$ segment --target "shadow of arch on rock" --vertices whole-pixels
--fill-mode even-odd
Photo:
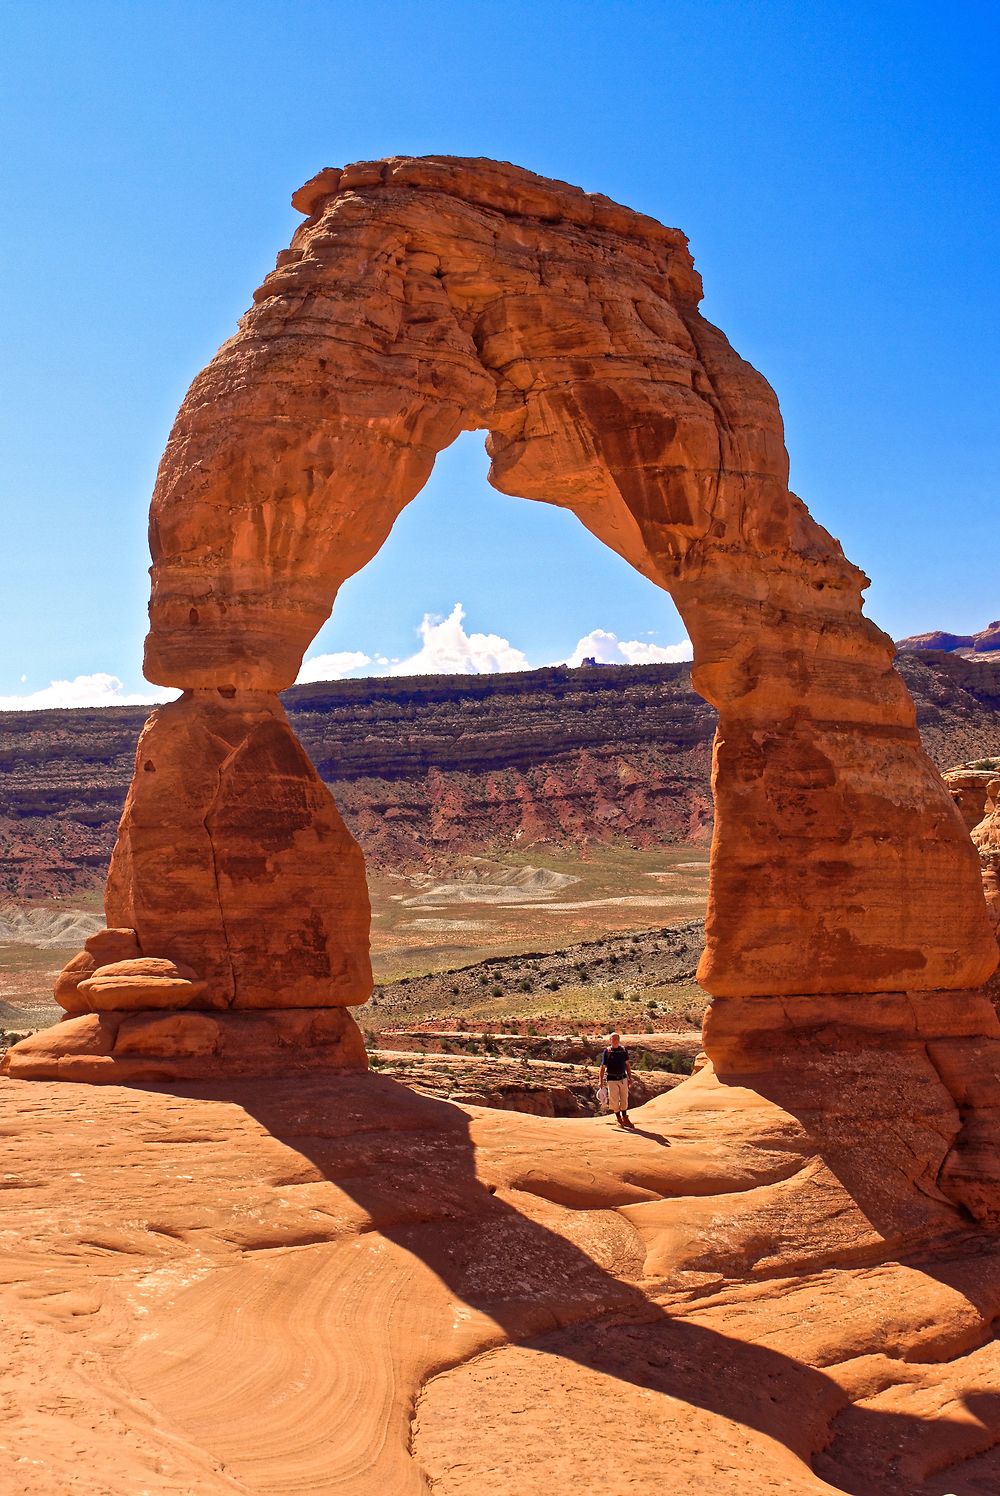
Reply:
[[[726,1420],[750,1434],[736,1452],[760,1482],[754,1490],[842,1490],[856,1496],[939,1496],[947,1487],[915,1483],[916,1475],[983,1458],[1000,1442],[1000,1397],[981,1390],[968,1400],[979,1421],[858,1407],[831,1375],[771,1346],[713,1327],[727,1322],[729,1305],[699,1313],[698,1294],[675,1293],[667,1307],[638,1282],[621,1278],[600,1261],[593,1203],[579,1209],[499,1186],[489,1177],[497,1162],[488,1143],[476,1149],[466,1114],[447,1102],[414,1093],[383,1077],[268,1083],[226,1091],[266,1129],[363,1208],[372,1231],[418,1260],[461,1302],[493,1323],[478,1351],[449,1363],[446,1351],[426,1370],[425,1389],[445,1379],[419,1423],[413,1453],[435,1462],[435,1490],[471,1492],[488,1477],[496,1490],[546,1490],[547,1454],[516,1484],[503,1485],[504,1458],[525,1407],[549,1399],[559,1416],[548,1432],[579,1453],[574,1478],[587,1478],[595,1453],[587,1444],[612,1413],[619,1426],[626,1469],[632,1451],[634,1490],[660,1490],[664,1459],[675,1458],[687,1482],[701,1475],[700,1456]],[[912,1271],[951,1287],[979,1311],[982,1343],[1000,1307],[1000,1258],[980,1278],[952,1209],[952,1258],[946,1234],[931,1253],[910,1258]],[[616,1160],[621,1136],[597,1123],[530,1119],[529,1131],[558,1129],[596,1170],[611,1211],[633,1195]],[[869,1263],[883,1261],[908,1244],[895,1235],[866,1256]],[[978,1340],[965,1326],[960,1345],[941,1347],[941,1360],[966,1351]],[[854,1355],[877,1354],[884,1346],[876,1334],[870,1346],[846,1341]],[[517,1131],[529,1120],[499,1113],[490,1123]],[[669,1133],[672,1121],[653,1103],[651,1128]],[[776,1335],[765,1308],[757,1325],[762,1342]],[[980,1496],[980,1487],[957,1482],[954,1496]],[[663,1151],[640,1138],[628,1142],[661,1159]],[[650,1409],[634,1392],[671,1399]],[[824,1269],[822,1241],[816,1243],[813,1271]],[[456,1394],[462,1417],[447,1413]],[[406,1132],[395,1129],[402,1108]],[[448,1473],[450,1457],[462,1478]],[[722,1251],[723,1272],[734,1270]],[[746,1486],[711,1486],[721,1492]]]

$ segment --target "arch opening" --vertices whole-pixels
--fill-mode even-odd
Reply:
[[[459,602],[464,608],[463,631],[500,637],[511,648],[498,656],[471,650],[453,657],[456,672],[464,659],[471,674],[487,663],[494,669],[543,668],[601,652],[601,636],[607,634],[608,662],[629,658],[650,663],[687,659],[689,649],[683,624],[670,596],[605,547],[562,506],[520,502],[489,484],[484,435],[465,431],[438,456],[428,482],[397,519],[385,543],[367,565],[343,584],[329,618],[307,649],[298,683],[339,678],[316,673],[324,668],[353,677],[447,671],[449,659],[424,650],[422,619],[447,619]],[[614,641],[628,643],[630,652],[621,655]],[[368,657],[349,665],[350,656]]]

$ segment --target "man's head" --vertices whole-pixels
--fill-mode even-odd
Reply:
[[[621,1042],[621,1035],[617,1032],[613,1032],[610,1036],[610,1043],[612,1047],[619,1047]]]

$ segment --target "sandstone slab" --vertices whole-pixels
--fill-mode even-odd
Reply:
[[[1000,1238],[972,1223],[895,1145],[883,1171],[883,1137],[843,1127],[852,1098],[824,1130],[819,1107],[788,1106],[751,1085],[724,1082],[709,1069],[636,1112],[635,1135],[596,1120],[561,1120],[449,1105],[370,1074],[100,1087],[0,1080],[5,1139],[0,1312],[6,1372],[0,1486],[12,1496],[134,1496],[135,1491],[375,1496],[436,1490],[451,1496],[567,1496],[587,1480],[596,1440],[627,1450],[627,1487],[636,1496],[703,1490],[718,1496],[932,1496],[991,1493],[999,1486]],[[901,1140],[917,1140],[923,1162],[947,1106],[908,1062],[897,1071]],[[177,1015],[204,1024],[258,1023],[260,1013]],[[139,1036],[147,1018],[113,1019]],[[925,1134],[912,1124],[929,1100]]]
[[[303,1074],[313,1071],[366,1070],[368,1063],[363,1038],[353,1018],[344,1008],[277,1010],[200,1012],[189,1010],[124,1011],[109,1009],[68,1017],[54,1027],[31,1035],[9,1049],[0,1066],[0,1075],[20,1080],[41,1079],[116,1085],[204,1080],[214,1077],[261,1077]]]
[[[77,984],[77,992],[91,1010],[108,1010],[154,1008],[183,1008],[195,1004],[206,988],[191,968],[164,958],[138,957],[98,966],[96,970]]]

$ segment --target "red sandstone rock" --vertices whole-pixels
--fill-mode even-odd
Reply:
[[[77,990],[92,1011],[155,1008],[183,1008],[193,1004],[202,996],[205,986],[191,969],[183,964],[161,958],[141,957],[136,959],[119,961],[98,967],[93,975],[80,981]]]
[[[936,631],[908,637],[899,641],[900,650],[919,651],[940,651],[960,654],[972,660],[984,657],[996,658],[1000,653],[1000,620],[995,620],[979,632],[969,635],[957,635],[942,631]]]
[[[970,765],[961,765],[945,772],[942,776],[965,824],[970,833],[983,819],[986,812],[990,782],[996,777],[996,769],[977,769]]]
[[[78,990],[81,982],[94,974],[97,969],[97,962],[91,954],[85,950],[76,955],[63,967],[53,987],[53,994],[57,1003],[70,1013],[87,1012],[90,1006]]]
[[[84,941],[84,950],[92,956],[97,966],[102,967],[112,963],[136,959],[142,955],[134,928],[105,928],[96,932]]]
[[[893,646],[859,611],[864,578],[789,490],[780,416],[772,390],[696,310],[701,288],[682,235],[607,201],[498,163],[402,158],[321,173],[295,200],[309,214],[233,338],[194,383],[171,437],[152,504],[153,585],[146,671],[161,684],[263,691],[287,686],[342,583],[376,553],[398,513],[424,483],[437,452],[465,428],[488,429],[495,487],[570,507],[596,535],[675,596],[695,646],[695,684],[720,710],[715,783],[717,831],[703,983],[720,995],[957,986],[981,983],[996,959],[978,894],[978,867],[938,777],[919,747],[910,700],[892,668]]]
[[[503,164],[447,158],[396,158],[325,171],[296,196],[307,216],[231,340],[192,384],[168,442],[150,509],[152,580],[146,675],[186,694],[152,716],[142,737],[107,887],[108,924],[135,929],[143,955],[188,961],[206,981],[206,1008],[303,1007],[364,1001],[370,989],[367,898],[360,855],[272,694],[290,683],[343,582],[370,560],[429,475],[436,455],[464,429],[487,430],[491,481],[502,491],[569,507],[598,538],[673,595],[694,644],[693,684],[719,711],[712,776],[716,811],[706,945],[698,976],[709,991],[724,997],[976,988],[997,966],[975,851],[940,777],[920,746],[912,703],[893,667],[894,646],[860,611],[865,578],[790,490],[781,419],[773,391],[697,310],[702,288],[682,234],[602,198]]]
[[[979,851],[986,904],[995,929],[1000,933],[1000,777],[991,778],[987,787],[983,820],[972,830],[972,838]]]
[[[85,941],[84,950],[70,960],[60,973],[54,985],[53,992],[56,1001],[69,1012],[86,1012],[93,1006],[87,995],[80,992],[81,984],[95,974],[99,968],[113,962],[129,961],[142,955],[133,929],[105,929],[96,932]]]
[[[330,795],[292,733],[279,702],[265,693],[195,693],[159,709],[150,719],[137,746],[136,769],[109,874],[106,901],[109,920],[134,926],[144,953],[188,962],[207,983],[198,1005],[210,1007],[304,1007],[365,1002],[372,988],[368,941],[370,911],[361,853],[344,825]]]
[[[366,1070],[368,1062],[362,1035],[351,1015],[343,1008],[242,1012],[152,1011],[104,1011],[68,1017],[54,1027],[29,1036],[9,1050],[0,1066],[0,1077],[116,1084],[295,1074],[313,1071]]]
[[[837,1496],[994,1496],[999,1468],[1000,1254],[996,1237],[974,1227],[935,1175],[959,1117],[942,1081],[914,1046],[886,1060],[891,1027],[845,1049],[789,1038],[803,1075],[778,1064],[765,1002],[758,1089],[704,1071],[635,1113],[635,1135],[598,1120],[560,1120],[450,1105],[368,1073],[162,1088],[150,1059],[141,1087],[0,1083],[5,1148],[0,1237],[13,1244],[0,1294],[5,1350],[0,1490],[39,1496],[157,1491],[215,1496],[254,1491],[414,1496],[432,1482],[436,1496],[571,1496],[593,1448],[622,1450],[623,1487],[606,1471],[589,1483],[617,1496]],[[261,1013],[151,1015],[153,1025],[259,1023]],[[147,1022],[137,1015],[111,1019],[123,1030]],[[736,1018],[757,1002],[724,1001]]]

